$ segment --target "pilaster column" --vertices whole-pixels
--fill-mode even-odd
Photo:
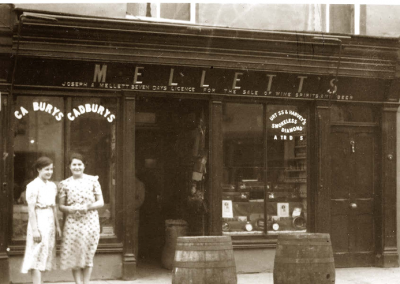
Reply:
[[[134,253],[134,227],[134,216],[135,212],[134,208],[135,196],[135,119],[135,110],[136,104],[135,97],[124,97],[123,102],[123,135],[122,133],[123,141],[123,151],[122,155],[123,165],[123,216],[124,220],[123,224],[123,263],[122,276],[124,280],[134,280],[136,277],[136,270],[137,262]]]

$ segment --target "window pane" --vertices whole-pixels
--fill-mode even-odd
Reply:
[[[14,130],[14,195],[13,218],[13,239],[25,238],[28,220],[28,209],[24,202],[26,185],[37,177],[37,173],[32,168],[35,161],[42,156],[46,156],[52,159],[54,163],[54,172],[51,180],[57,182],[63,178],[64,159],[63,152],[64,145],[63,126],[63,118],[59,115],[64,109],[63,99],[54,97],[18,97],[15,103]]]
[[[160,6],[160,17],[166,19],[181,20],[186,21],[190,21],[190,4],[188,3],[161,3]]]
[[[87,161],[85,168],[85,173],[90,175],[99,176],[99,179],[105,204],[103,208],[99,209],[102,236],[114,235],[115,218],[115,209],[116,155],[116,126],[115,119],[117,108],[117,100],[106,98],[74,98],[72,101],[72,109],[71,114],[75,118],[70,124],[70,132],[69,153],[77,152],[83,154]],[[65,175],[70,177],[70,171]]]
[[[128,15],[139,16],[145,17],[148,16],[147,14],[151,14],[151,8],[150,3],[127,3],[127,13]],[[148,15],[150,16],[152,15]]]
[[[264,143],[263,139],[264,131],[263,108],[262,104],[242,104],[228,103],[224,105],[223,122],[223,158],[224,162],[223,185],[223,210],[222,214],[223,220],[223,234],[230,234],[251,235],[258,234],[264,233],[264,207],[264,175],[265,171],[264,160]]]
[[[308,124],[307,113],[305,109],[296,106],[280,105],[267,105],[267,194],[268,198],[267,207],[267,226],[269,234],[298,231],[306,232],[307,210],[307,128]]]

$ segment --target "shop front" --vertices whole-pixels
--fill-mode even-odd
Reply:
[[[10,89],[11,103],[6,105],[8,116],[3,116],[0,122],[9,121],[8,138],[4,143],[4,167],[11,173],[6,180],[9,204],[6,260],[9,264],[10,281],[21,282],[25,279],[19,272],[23,254],[27,220],[27,209],[23,202],[25,186],[34,175],[29,168],[39,156],[46,155],[54,160],[54,181],[58,182],[69,176],[68,159],[72,152],[82,152],[88,159],[87,173],[99,176],[105,203],[100,211],[101,239],[95,260],[94,279],[133,279],[143,263],[161,266],[162,249],[165,242],[165,220],[185,220],[188,224],[187,235],[230,235],[232,239],[238,272],[272,271],[278,234],[302,232],[330,233],[337,267],[371,266],[398,267],[396,236],[396,116],[398,98],[396,80],[397,40],[324,34],[322,41],[319,35],[253,31],[78,17],[70,15],[38,14],[17,9],[18,19],[14,35],[15,66]],[[145,186],[145,198],[140,210],[134,210],[137,177]],[[65,272],[50,275],[51,280],[67,280],[71,276]]]

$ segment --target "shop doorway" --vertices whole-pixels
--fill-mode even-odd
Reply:
[[[330,138],[331,170],[331,182],[330,186],[331,208],[331,229],[330,233],[333,247],[336,267],[352,267],[373,266],[376,248],[377,215],[377,197],[379,182],[379,172],[378,146],[375,127],[369,126],[332,126]]]
[[[179,220],[184,220],[188,222],[188,235],[196,235],[205,234],[205,212],[200,212],[190,207],[188,200],[192,193],[191,191],[194,185],[197,191],[203,193],[207,182],[205,173],[200,181],[193,182],[193,174],[196,158],[202,155],[207,156],[207,147],[206,142],[208,114],[208,101],[156,98],[138,98],[136,108],[136,141],[135,146],[136,150],[135,161],[137,178],[144,183],[145,191],[145,198],[140,210],[138,241],[138,267],[151,263],[156,266],[161,266],[161,259],[162,251],[165,241],[165,221],[170,219]]]

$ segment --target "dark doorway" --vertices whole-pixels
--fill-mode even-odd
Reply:
[[[206,133],[208,102],[196,100],[166,99],[162,98],[138,98],[136,110],[136,155],[135,159],[137,176],[145,185],[145,200],[140,209],[138,263],[160,263],[165,236],[165,220],[172,219],[183,219],[189,223],[189,234],[197,232],[203,232],[204,225],[191,217],[188,201],[192,185],[192,175],[194,163],[194,153],[199,145],[199,139],[196,135],[196,131],[201,125],[204,129],[204,137],[201,137],[204,144]],[[204,179],[202,186],[206,183]]]

